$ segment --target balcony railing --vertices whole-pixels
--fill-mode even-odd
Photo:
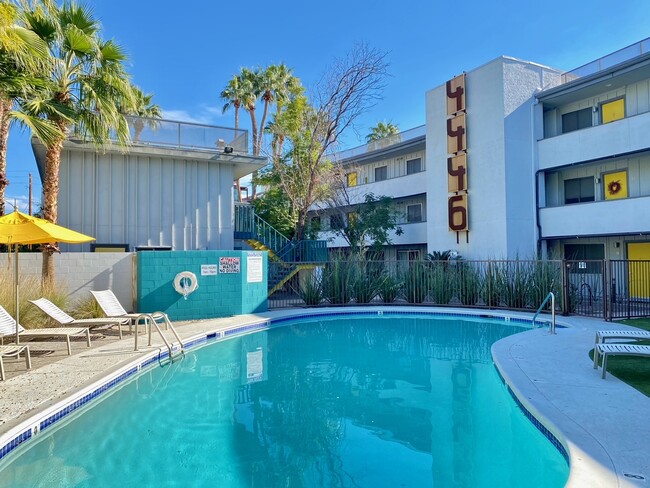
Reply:
[[[426,125],[422,125],[385,138],[343,151],[335,153],[332,158],[339,161],[341,161],[373,151],[390,147],[390,146],[409,141],[416,138],[425,136],[426,132]]]
[[[562,74],[562,83],[566,83],[585,76],[591,75],[646,53],[650,51],[650,37],[626,47],[586,64],[566,73]]]
[[[127,119],[131,133],[131,140],[133,144],[139,144],[151,146],[170,147],[181,149],[194,149],[224,152],[226,147],[231,147],[235,153],[248,153],[248,131],[239,129],[177,121],[128,116]]]

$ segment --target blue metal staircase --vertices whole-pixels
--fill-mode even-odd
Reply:
[[[314,268],[320,263],[327,262],[327,242],[323,240],[310,240],[292,241],[278,231],[270,224],[255,214],[253,207],[247,204],[235,204],[235,216],[234,235],[235,239],[241,239],[254,249],[267,251],[269,256],[269,267],[268,280],[269,296],[279,289],[292,277],[301,270]]]

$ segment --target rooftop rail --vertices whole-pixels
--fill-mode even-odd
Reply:
[[[231,147],[235,153],[248,153],[248,131],[240,129],[160,119],[126,116],[131,133],[131,140],[133,144],[167,147],[174,147],[180,149],[199,149],[223,152],[226,147]]]
[[[572,70],[561,75],[562,83],[566,83],[585,76],[591,75],[646,53],[650,52],[650,37],[643,40],[623,48]]]
[[[338,152],[333,155],[334,160],[341,161],[373,151],[386,148],[401,143],[420,137],[423,137],[426,133],[426,125],[422,125],[411,129],[403,131],[398,134],[393,135],[359,146],[346,150]]]

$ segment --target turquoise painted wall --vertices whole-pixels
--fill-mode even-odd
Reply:
[[[147,312],[162,311],[167,313],[171,320],[186,320],[211,318],[266,311],[268,307],[267,267],[267,253],[248,251],[143,251],[137,253],[137,311]],[[185,299],[182,294],[177,293],[173,285],[176,275],[184,271],[190,271],[196,275],[199,287]],[[262,257],[262,282],[248,283],[248,274],[249,256],[253,259]],[[239,258],[239,273],[224,273],[220,263],[220,258]],[[217,275],[201,275],[202,266],[212,266],[212,270],[216,269]]]

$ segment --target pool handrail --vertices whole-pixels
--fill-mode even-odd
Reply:
[[[551,310],[552,318],[550,326],[550,334],[553,335],[555,334],[555,297],[553,292],[549,292],[542,303],[539,307],[534,315],[532,321],[534,327],[535,321],[537,317],[541,312],[544,307],[548,302],[549,299],[551,299]]]

